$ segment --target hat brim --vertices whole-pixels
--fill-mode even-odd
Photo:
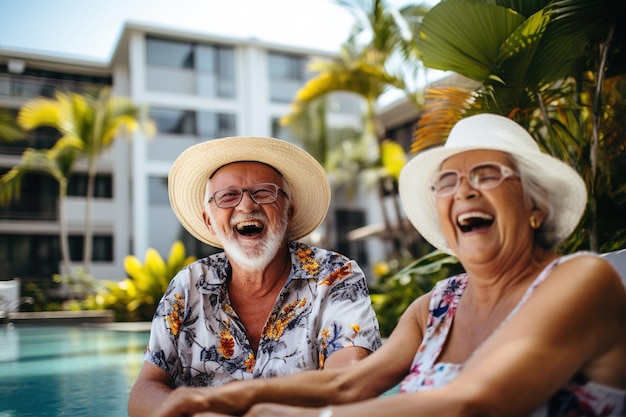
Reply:
[[[209,230],[203,219],[205,190],[207,181],[218,168],[234,162],[247,161],[260,162],[271,166],[281,173],[289,185],[293,207],[293,214],[287,230],[288,240],[298,240],[309,234],[323,222],[330,205],[331,191],[327,175],[323,168],[310,154],[293,144],[275,138],[252,136],[240,136],[215,139],[200,143],[186,149],[175,161],[170,170],[168,177],[168,189],[171,206],[179,221],[187,231],[199,240],[212,246],[222,248],[221,242]]]
[[[538,151],[511,151],[511,149],[495,145],[488,148],[477,146],[462,146],[450,148],[441,147],[427,150],[415,156],[406,164],[401,173],[399,183],[399,191],[402,205],[407,216],[423,238],[436,248],[449,254],[456,255],[447,242],[442,232],[436,210],[436,199],[430,188],[430,181],[445,160],[452,156],[466,151],[486,149],[497,150],[508,153],[515,159],[533,167],[533,172],[540,178],[545,178],[547,196],[551,199],[556,212],[555,232],[560,243],[566,239],[576,228],[586,207],[587,195],[585,183],[574,169],[559,159]]]

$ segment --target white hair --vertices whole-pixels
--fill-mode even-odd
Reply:
[[[562,188],[558,182],[552,179],[539,176],[534,166],[521,159],[511,155],[510,156],[520,177],[520,181],[524,192],[524,198],[525,202],[529,208],[537,209],[544,213],[545,217],[539,228],[535,231],[535,242],[545,249],[553,249],[561,243],[557,230],[556,218],[560,213],[556,213],[557,199],[565,198],[559,192]]]

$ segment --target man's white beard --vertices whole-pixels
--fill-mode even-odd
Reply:
[[[263,271],[274,258],[284,241],[289,219],[288,209],[285,209],[283,214],[279,220],[276,229],[268,231],[264,238],[260,241],[250,242],[250,245],[240,245],[236,237],[234,232],[227,234],[222,232],[220,228],[215,227],[214,231],[230,261],[245,269]],[[234,230],[236,224],[244,220],[258,219],[267,225],[269,220],[260,212],[244,215],[239,215],[231,219],[231,230]],[[212,224],[216,224],[211,212],[209,210],[209,217]]]

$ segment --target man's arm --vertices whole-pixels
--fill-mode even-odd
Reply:
[[[130,417],[146,417],[150,416],[157,411],[165,399],[173,390],[174,386],[172,378],[167,372],[155,365],[148,362],[144,362],[143,366],[130,394],[128,404],[128,412]]]
[[[360,347],[356,347],[346,347],[339,350],[335,352],[326,360],[324,365],[324,369],[336,369],[353,364],[363,359],[368,356],[372,352],[367,349]]]

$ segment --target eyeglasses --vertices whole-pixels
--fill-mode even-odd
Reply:
[[[209,198],[208,203],[214,201],[217,207],[224,209],[236,207],[242,200],[244,192],[248,192],[250,197],[255,203],[260,205],[274,203],[277,199],[279,191],[285,192],[280,187],[272,183],[260,183],[247,188],[231,187],[223,189],[217,191]]]
[[[456,192],[460,184],[462,177],[466,177],[469,183],[474,189],[485,190],[493,189],[501,184],[506,178],[513,177],[519,177],[519,174],[511,168],[496,162],[488,162],[475,165],[470,169],[468,174],[462,174],[457,170],[444,170],[436,174],[431,184],[431,189],[436,197],[444,197],[449,196]]]

